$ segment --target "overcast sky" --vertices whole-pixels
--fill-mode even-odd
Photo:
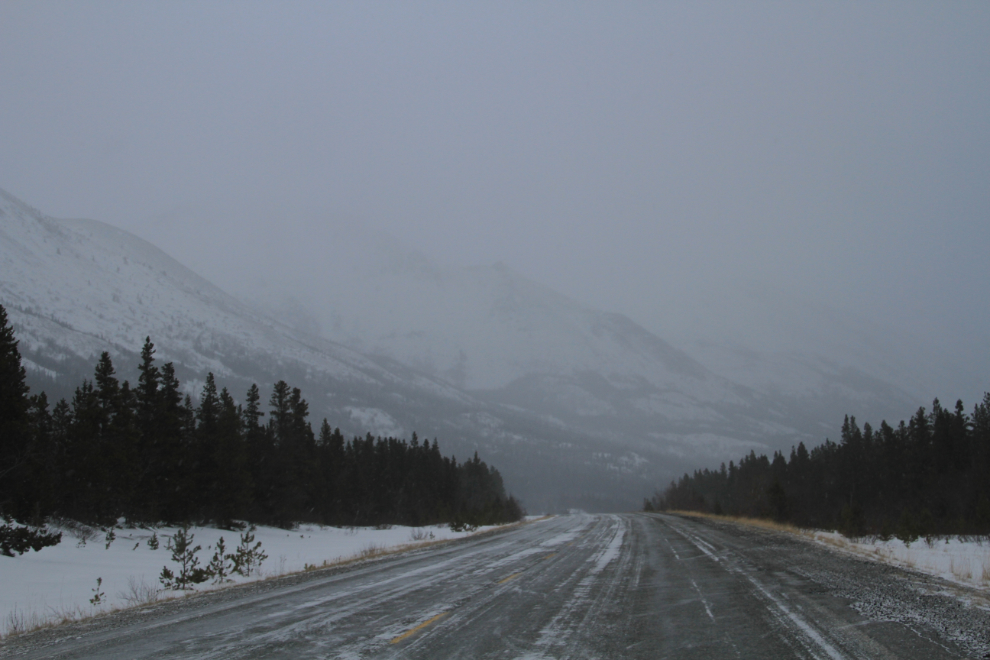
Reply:
[[[719,2],[581,3],[19,2],[0,2],[0,187],[55,217],[92,217],[132,231],[226,287],[245,269],[244,258],[288,225],[296,235],[313,223],[359,225],[387,232],[415,248],[454,265],[502,262],[587,304],[628,314],[659,334],[685,330],[688,305],[730,294],[740,284],[910,326],[936,343],[987,362],[990,309],[990,3],[787,3]]]

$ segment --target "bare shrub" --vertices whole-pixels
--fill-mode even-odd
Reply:
[[[15,606],[13,610],[8,613],[4,625],[4,636],[19,635],[33,628],[29,621],[29,617],[23,611],[19,610]]]
[[[95,539],[99,533],[104,531],[74,520],[61,518],[51,519],[51,526],[59,528],[67,532],[78,540],[79,544],[84,546],[86,542]]]
[[[142,578],[139,579],[134,576],[129,576],[127,580],[127,590],[124,592],[118,592],[118,597],[126,602],[128,607],[132,607],[145,604],[157,602],[163,597],[163,591],[157,585],[149,584]]]
[[[423,528],[416,527],[412,529],[410,535],[410,541],[419,542],[433,539],[434,537],[433,533]]]

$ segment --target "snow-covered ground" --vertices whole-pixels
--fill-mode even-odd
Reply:
[[[115,538],[107,547],[105,530],[64,529],[60,545],[14,557],[0,557],[0,635],[66,619],[80,618],[157,599],[180,596],[187,592],[163,590],[159,578],[164,566],[176,571],[171,551],[166,547],[177,527],[114,529]],[[268,557],[253,576],[232,575],[233,582],[246,582],[375,555],[390,550],[467,536],[493,528],[484,526],[472,532],[455,532],[447,526],[371,528],[344,528],[301,525],[292,530],[260,526],[252,532]],[[208,564],[215,551],[217,543],[222,536],[228,553],[232,553],[240,541],[240,533],[205,527],[190,527],[194,546],[203,546],[197,555],[201,567]],[[220,587],[211,581],[196,586],[196,592]],[[152,549],[148,544],[154,535],[158,538],[158,549]]]
[[[934,539],[930,545],[922,538],[908,544],[895,538],[887,541],[866,538],[849,539],[836,532],[815,531],[810,535],[819,542],[886,563],[918,571],[943,578],[949,581],[968,586],[990,589],[990,542],[986,538],[975,540],[972,536],[963,541],[957,537]]]

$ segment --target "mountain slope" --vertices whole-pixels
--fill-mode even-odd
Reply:
[[[816,437],[790,423],[787,413],[774,399],[725,379],[623,315],[591,309],[503,266],[459,268],[443,267],[393,242],[353,233],[323,236],[324,243],[335,246],[332,259],[319,259],[315,253],[295,264],[293,273],[266,267],[259,288],[274,293],[275,308],[330,338],[367,354],[387,356],[460,386],[479,399],[537,417],[558,428],[594,435],[612,451],[647,452],[665,464],[673,457],[705,463],[736,458],[741,451],[785,448]],[[297,299],[289,307],[284,301],[287,290]]]
[[[644,494],[683,471],[738,458],[745,451],[787,450],[799,441],[816,443],[838,426],[843,405],[867,392],[886,399],[897,398],[897,389],[846,367],[809,360],[793,384],[779,381],[779,373],[795,373],[793,361],[780,366],[761,358],[740,368],[732,381],[623,316],[588,308],[503,266],[446,269],[392,244],[350,245],[303,238],[271,250],[283,255],[298,244],[300,252],[287,268],[259,261],[241,303],[144,240],[95,220],[54,220],[0,190],[0,302],[8,308],[34,385],[62,397],[90,374],[99,352],[109,349],[122,376],[133,378],[143,337],[151,335],[161,361],[174,361],[187,390],[195,397],[208,370],[237,396],[255,381],[265,390],[278,378],[302,388],[316,424],[324,417],[347,434],[438,437],[444,449],[464,458],[476,450],[502,470],[507,486],[535,510],[579,507],[603,510],[635,506]],[[840,412],[830,419],[806,401],[830,397],[829,405]],[[769,381],[761,382],[758,369],[767,370]]]
[[[613,509],[634,503],[659,480],[672,472],[652,451],[646,459],[632,457],[628,448],[579,429],[567,428],[542,415],[479,398],[443,380],[383,356],[369,356],[262,316],[141,239],[97,221],[52,219],[0,190],[0,302],[8,309],[34,389],[42,388],[57,396],[68,396],[83,377],[89,377],[100,351],[109,350],[121,375],[132,379],[144,336],[152,336],[159,361],[174,361],[185,387],[195,396],[209,370],[237,396],[255,381],[265,390],[278,378],[302,388],[317,424],[323,416],[350,435],[368,433],[409,437],[412,431],[440,439],[444,451],[466,457],[476,450],[502,470],[508,487],[536,510],[571,507]]]
[[[446,268],[393,242],[351,230],[322,234],[309,256],[287,271],[268,267],[258,279],[262,289],[274,293],[282,311],[325,336],[368,354],[389,356],[458,385],[479,396],[526,407],[539,400],[540,412],[568,413],[584,427],[612,418],[634,442],[647,437],[681,444],[686,436],[709,447],[760,446],[787,450],[799,440],[816,443],[835,432],[846,413],[870,420],[899,419],[926,402],[927,393],[908,386],[904,370],[891,367],[904,361],[888,333],[827,310],[810,309],[802,299],[783,300],[764,289],[751,292],[737,284],[719,300],[687,302],[669,307],[670,325],[682,328],[677,348],[622,315],[590,309],[499,264],[488,267]],[[694,332],[682,332],[689,318],[706,319]],[[607,393],[594,384],[596,377],[616,386]],[[332,259],[320,259],[324,244],[335,246]],[[284,303],[287,290],[296,298],[290,310]],[[710,420],[708,427],[698,427],[697,420]]]

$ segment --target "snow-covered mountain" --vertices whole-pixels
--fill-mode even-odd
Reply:
[[[588,308],[499,264],[463,268],[443,266],[388,239],[354,230],[326,229],[304,257],[286,271],[269,262],[252,284],[252,291],[264,291],[280,315],[364,353],[389,356],[464,388],[478,396],[525,408],[566,422],[569,426],[658,443],[673,451],[705,452],[705,463],[721,456],[731,458],[750,445],[786,449],[799,440],[816,443],[836,432],[844,414],[854,414],[862,420],[898,419],[909,414],[926,397],[901,386],[907,378],[894,368],[897,353],[874,338],[883,334],[862,328],[842,316],[808,312],[799,301],[785,301],[732,291],[715,301],[690,301],[668,307],[672,326],[685,327],[684,317],[707,319],[677,338],[682,351],[624,316]],[[333,245],[332,258],[320,258]]]
[[[11,316],[33,384],[64,395],[91,371],[100,352],[109,349],[122,376],[131,378],[144,337],[151,335],[161,360],[176,362],[180,377],[194,396],[209,370],[237,396],[255,381],[264,389],[279,378],[302,388],[316,423],[324,417],[347,433],[439,437],[443,450],[463,457],[476,450],[502,470],[509,488],[535,510],[574,507],[600,509],[633,506],[647,493],[683,471],[738,458],[742,452],[788,449],[799,441],[817,442],[836,429],[842,417],[828,419],[806,402],[833,392],[835,410],[866,392],[886,400],[900,396],[897,388],[846,369],[809,361],[803,373],[762,360],[727,379],[622,315],[588,308],[501,265],[467,268],[444,267],[392,243],[354,246],[314,239],[272,246],[279,255],[298,246],[296,259],[260,262],[237,300],[142,239],[95,220],[54,220],[0,190],[0,300]],[[779,374],[796,374],[800,384],[782,382]],[[746,354],[732,356],[745,367]]]
[[[59,362],[78,358],[91,359],[104,349],[124,356],[137,353],[147,335],[157,339],[159,361],[172,361],[195,373],[213,372],[219,377],[252,377],[252,364],[269,362],[292,371],[317,372],[345,384],[386,387],[395,382],[442,397],[459,401],[460,393],[436,380],[421,377],[396,365],[384,365],[341,346],[294,330],[274,320],[257,316],[253,311],[150,244],[126,232],[94,220],[54,220],[0,190],[0,263],[3,267],[0,294],[18,328],[22,354],[39,356],[57,374]],[[28,359],[27,369],[44,372],[45,367]]]
[[[444,450],[463,457],[476,450],[501,469],[510,488],[536,509],[560,507],[612,508],[634,503],[653,486],[684,466],[667,462],[656,447],[646,446],[634,451],[628,441],[573,428],[548,414],[473,394],[440,377],[384,356],[365,354],[263,315],[229,295],[145,241],[96,220],[54,220],[0,190],[0,302],[8,309],[33,386],[64,397],[90,373],[100,352],[109,350],[122,377],[133,377],[144,336],[152,336],[159,361],[175,361],[180,378],[194,396],[209,370],[237,396],[255,381],[264,389],[279,378],[301,387],[310,404],[315,423],[324,417],[347,433],[438,437]]]

